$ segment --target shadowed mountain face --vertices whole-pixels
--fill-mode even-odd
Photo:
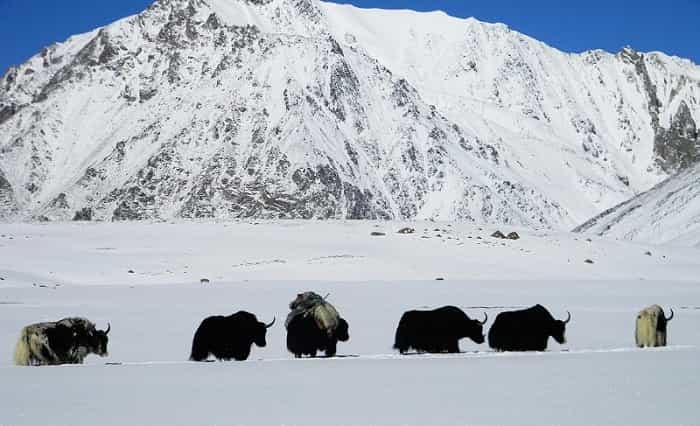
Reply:
[[[45,49],[0,79],[0,217],[7,219],[117,220],[186,218],[432,218],[566,228],[628,198],[697,161],[700,70],[690,62],[660,54],[640,54],[628,48],[616,55],[596,51],[577,55],[564,54],[502,26],[457,19],[438,13],[368,10],[308,0],[160,0],[140,14]]]

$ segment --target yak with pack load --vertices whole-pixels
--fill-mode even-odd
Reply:
[[[321,296],[313,292],[305,292],[298,295],[289,305],[291,310],[285,323],[287,330],[287,349],[298,358],[305,356],[315,357],[318,352],[324,352],[327,357],[336,355],[338,341],[349,341],[349,325],[338,313],[334,306]]]

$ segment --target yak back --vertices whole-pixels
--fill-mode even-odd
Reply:
[[[293,319],[300,315],[307,316],[312,316],[318,327],[330,335],[338,327],[340,317],[335,307],[319,295],[313,292],[305,292],[298,295],[289,305],[291,310],[285,322],[286,329],[289,329],[289,325]]]
[[[492,326],[492,329],[507,325],[511,327],[515,326],[519,327],[522,326],[526,327],[547,325],[548,326],[553,323],[555,319],[548,310],[541,305],[537,304],[529,308],[515,311],[505,311],[498,314]]]
[[[246,311],[240,311],[228,316],[211,316],[205,319],[202,324],[206,323],[213,328],[225,335],[234,330],[242,336],[254,335],[258,327],[259,323],[255,315]]]
[[[556,320],[551,314],[544,306],[538,304],[529,308],[519,311],[514,311],[523,313],[523,317],[527,313],[527,317],[535,319],[535,318],[542,321],[550,322]]]
[[[469,320],[468,316],[460,309],[454,306],[446,306],[430,310],[413,310],[405,312],[401,317],[400,324],[415,333],[440,334],[451,334],[461,328],[462,324]]]

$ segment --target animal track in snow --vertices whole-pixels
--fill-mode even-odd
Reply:
[[[253,261],[249,262],[245,262],[238,264],[232,265],[233,268],[237,268],[252,267],[265,265],[278,264],[284,264],[288,262],[286,260],[278,259],[273,259],[271,260]]]
[[[366,257],[364,256],[358,256],[347,254],[341,254],[339,255],[333,255],[317,257],[312,258],[307,260],[307,263],[317,263],[322,262],[328,260],[355,259],[361,259]]]

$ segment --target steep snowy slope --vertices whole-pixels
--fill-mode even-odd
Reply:
[[[145,12],[48,48],[25,64],[10,70],[0,82],[0,217],[15,219],[135,219],[182,217],[433,218],[567,228],[654,185],[670,173],[697,160],[695,123],[700,116],[700,70],[690,62],[658,54],[642,55],[628,49],[615,56],[601,52],[567,55],[501,26],[453,18],[440,13],[368,10],[310,0],[158,0]]]
[[[688,246],[700,246],[700,165],[696,165],[670,178],[646,192],[605,212],[576,228],[574,232],[579,232],[654,244],[669,243]]]
[[[367,50],[393,70],[398,70],[416,85],[422,96],[449,117],[500,147],[504,159],[514,165],[525,165],[518,173],[529,181],[536,182],[549,195],[567,207],[567,211],[582,221],[589,217],[586,213],[617,202],[660,181],[667,174],[683,168],[698,159],[698,136],[694,126],[700,116],[700,68],[688,61],[657,53],[641,54],[628,47],[615,55],[600,51],[566,54],[499,24],[486,24],[473,19],[457,19],[438,12],[425,14],[408,11],[365,10],[324,2],[335,37]],[[686,133],[676,130],[687,127],[693,130]]]

